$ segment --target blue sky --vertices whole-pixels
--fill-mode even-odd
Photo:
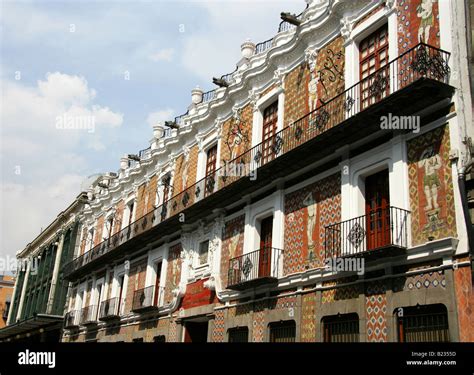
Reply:
[[[240,44],[248,38],[257,43],[273,36],[278,29],[280,11],[301,12],[305,6],[304,0],[218,1],[1,1],[1,26],[1,118],[0,138],[1,194],[0,254],[13,255],[27,244],[65,208],[79,192],[83,180],[92,174],[118,170],[120,156],[148,147],[153,123],[182,114],[190,103],[191,89],[198,85],[206,91],[214,88],[211,78],[233,71],[240,56]],[[94,132],[83,129],[58,129],[57,118],[63,114],[94,116]]]

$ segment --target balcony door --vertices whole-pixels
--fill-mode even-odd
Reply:
[[[266,218],[261,221],[260,239],[259,260],[259,278],[266,277],[270,276],[271,270],[271,262],[272,242],[273,216]]]
[[[388,170],[382,171],[367,177],[365,183],[366,213],[367,250],[371,250],[385,246],[390,245],[390,214],[389,191],[389,179]]]
[[[159,297],[160,283],[161,275],[162,263],[160,262],[156,264],[156,277],[154,295],[154,301],[153,305],[158,307]]]
[[[273,152],[274,142],[275,135],[277,130],[278,114],[278,100],[265,109],[263,116],[262,139],[262,154],[263,158],[262,165],[274,159],[275,153]]]
[[[119,289],[117,305],[117,314],[120,316],[123,308],[123,300],[122,302],[123,294],[124,280],[124,276],[120,276],[119,279]]]
[[[389,87],[388,52],[388,26],[386,24],[360,42],[359,47],[359,56],[360,64],[359,68],[361,84],[361,109],[364,109],[370,105],[380,100],[388,94]],[[375,72],[380,69],[379,73],[372,75]],[[381,68],[388,67],[385,69]]]
[[[205,197],[213,193],[215,185],[215,179],[214,172],[216,171],[217,163],[217,145],[212,146],[207,152],[206,169],[206,176]]]

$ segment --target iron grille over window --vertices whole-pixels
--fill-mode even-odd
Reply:
[[[450,342],[447,311],[445,306],[441,304],[428,305],[402,308],[395,310],[398,320],[398,336],[399,342]]]
[[[355,314],[347,314],[324,317],[322,320],[323,324],[323,338],[324,342],[359,342],[359,320],[358,315],[354,313]]]
[[[238,328],[233,328],[228,330],[229,340],[229,342],[234,343],[247,343],[248,341],[249,332],[248,327],[236,327]]]
[[[269,325],[270,331],[270,342],[275,343],[284,343],[295,342],[296,334],[296,326],[295,321],[282,321],[284,322],[272,323]]]

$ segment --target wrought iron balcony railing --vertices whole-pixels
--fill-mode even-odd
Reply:
[[[410,212],[406,210],[394,207],[389,207],[377,210],[372,213],[334,224],[325,227],[325,259],[350,256],[369,255],[377,250],[391,248],[406,249],[408,245],[408,221]]]
[[[90,305],[85,307],[81,310],[80,317],[80,324],[83,325],[93,324],[97,323],[98,317],[97,305]]]
[[[99,320],[104,321],[115,319],[119,318],[122,314],[125,303],[125,299],[120,299],[117,297],[109,299],[101,302],[99,312]]]
[[[208,91],[204,93],[203,92],[202,101],[200,102],[204,103],[208,102],[212,100],[216,97],[216,89]]]
[[[225,172],[230,164],[236,169],[255,171],[276,159],[294,150],[371,107],[396,92],[409,86],[420,79],[425,78],[444,83],[449,82],[448,52],[420,43],[348,89],[342,92],[275,134],[272,138],[253,147],[189,187],[175,195],[161,205],[147,213],[117,233],[67,264],[64,269],[65,276],[69,274],[163,222],[175,216],[199,201],[243,178],[242,174],[237,173],[230,175]]]
[[[261,249],[233,258],[229,260],[228,281],[228,288],[240,289],[241,284],[259,281],[263,282],[278,278],[281,275],[283,262],[283,257],[284,251],[280,249],[269,247],[262,247]]]
[[[272,38],[257,44],[256,43],[255,54],[259,54],[264,52],[271,48],[273,45],[273,43],[274,39]]]
[[[76,327],[79,325],[80,315],[80,310],[72,310],[67,313],[66,313],[65,317],[64,326],[66,329]]]
[[[145,288],[137,290],[134,292],[132,304],[132,312],[142,312],[151,310],[158,309],[159,294],[159,290],[155,294],[155,286],[150,286]]]
[[[145,149],[139,151],[139,155],[140,159],[146,159],[150,157],[151,155],[151,147],[149,147]]]

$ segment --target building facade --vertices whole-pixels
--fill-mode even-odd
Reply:
[[[9,311],[10,310],[11,302],[15,280],[13,276],[5,275],[0,275],[0,310],[1,314],[0,323],[0,328],[2,328],[6,325]]]
[[[310,0],[300,15],[283,14],[276,36],[257,45],[248,40],[241,45],[242,57],[234,72],[213,80],[220,87],[207,93],[194,88],[188,112],[156,127],[149,148],[121,159],[119,172],[101,176],[88,188],[86,201],[77,218],[78,232],[72,260],[59,269],[69,286],[62,341],[75,342],[353,342],[474,341],[474,303],[472,267],[472,229],[466,180],[472,168],[472,108],[467,55],[467,4],[449,0],[375,1]],[[10,321],[27,316],[32,303],[20,292],[21,274],[14,294],[21,308],[12,308]]]
[[[59,214],[55,220],[21,251],[17,252],[17,261],[16,280],[12,296],[12,302],[8,314],[7,326],[0,330],[0,341],[7,342],[59,342],[61,337],[69,284],[63,277],[62,267],[72,260],[76,245],[80,224],[78,219],[85,196],[80,194],[69,207]]]

